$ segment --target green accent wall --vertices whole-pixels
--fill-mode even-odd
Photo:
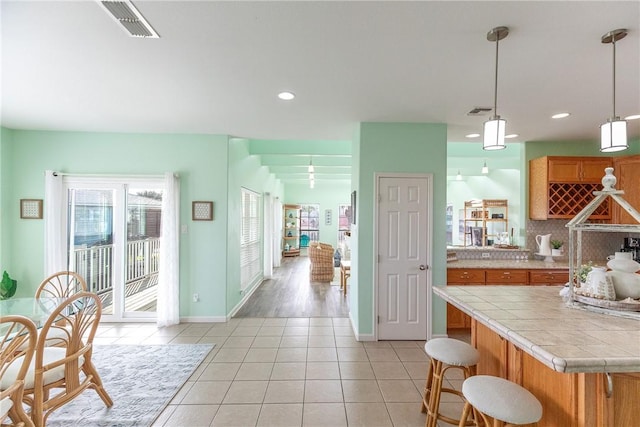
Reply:
[[[180,317],[225,318],[236,299],[227,299],[227,294],[233,294],[239,274],[239,267],[231,273],[227,265],[239,265],[237,246],[226,243],[239,235],[239,188],[237,198],[229,198],[229,193],[247,182],[260,183],[252,186],[258,192],[271,191],[279,185],[271,175],[244,151],[232,151],[228,137],[219,135],[135,134],[13,130],[2,128],[0,145],[0,215],[1,249],[0,268],[5,269],[18,281],[18,296],[32,295],[43,277],[44,220],[20,220],[18,207],[20,198],[44,198],[44,171],[48,169],[77,174],[119,174],[128,175],[161,174],[167,171],[179,172],[181,184],[181,225],[188,229],[180,235]],[[192,200],[210,200],[214,202],[214,221],[191,221],[191,204]],[[192,302],[191,295],[195,292],[200,293],[200,302]]]
[[[433,285],[444,285],[446,280],[446,246],[437,242],[445,242],[446,180],[447,146],[446,139],[447,127],[443,124],[399,123],[361,123],[359,135],[354,148],[354,165],[360,165],[354,174],[357,193],[356,226],[354,232],[357,243],[357,260],[352,260],[351,295],[352,308],[354,297],[358,308],[357,319],[358,334],[371,336],[374,332],[374,306],[375,240],[374,210],[376,205],[375,184],[375,174],[384,172],[399,173],[433,174],[433,204],[430,210],[433,224],[433,247],[431,271]],[[433,297],[432,302],[432,329],[434,334],[446,334],[446,307],[442,299]]]
[[[268,168],[261,165],[259,156],[249,154],[249,141],[241,138],[229,138],[228,145],[228,157],[229,171],[228,192],[225,197],[228,202],[228,226],[227,241],[224,242],[228,256],[226,267],[227,279],[226,308],[225,313],[230,313],[238,304],[247,293],[260,284],[259,282],[241,293],[240,280],[240,260],[239,256],[240,250],[242,209],[241,196],[242,187],[262,195],[268,191],[274,197],[283,197],[283,186],[269,172]],[[264,198],[262,198],[261,211],[264,206]]]

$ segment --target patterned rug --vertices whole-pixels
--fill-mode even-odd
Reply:
[[[46,423],[48,427],[78,426],[109,427],[150,426],[157,417],[212,349],[214,345],[194,344],[176,344],[174,345],[118,345],[96,346],[93,353],[94,363],[114,404],[110,409],[106,407],[95,391],[88,389],[71,402],[53,412]]]

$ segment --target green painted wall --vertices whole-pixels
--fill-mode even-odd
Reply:
[[[310,189],[308,182],[288,183],[285,186],[285,193],[284,204],[319,204],[320,223],[319,227],[320,241],[325,243],[329,243],[335,248],[337,247],[338,227],[338,205],[350,205],[351,182],[337,181],[318,181],[314,189]],[[332,213],[332,220],[330,225],[325,224],[325,212],[328,208]]]
[[[19,281],[18,295],[32,295],[43,276],[43,220],[20,220],[17,212],[20,198],[44,198],[44,171],[48,169],[71,173],[116,174],[161,174],[166,171],[179,172],[181,181],[181,224],[187,226],[187,234],[181,234],[180,255],[180,316],[222,316],[226,315],[227,201],[227,137],[210,135],[132,134],[34,131],[12,130],[8,142],[3,137],[2,148],[3,153],[1,177],[4,187],[1,205],[3,253],[12,253],[5,268]],[[192,200],[214,200],[214,222],[191,222],[191,204]],[[193,304],[190,297],[193,292],[200,293],[201,301]],[[11,230],[8,244],[5,237],[6,230]]]
[[[353,164],[359,164],[357,187],[357,225],[354,231],[358,249],[357,256],[357,265],[352,264],[352,270],[357,269],[357,289],[351,291],[352,295],[357,294],[358,314],[358,333],[362,335],[374,334],[374,270],[375,264],[374,243],[375,174],[380,172],[401,173],[433,173],[433,251],[432,280],[434,285],[444,285],[446,278],[446,246],[437,242],[445,242],[446,178],[447,148],[446,141],[446,124],[386,123],[361,123],[359,139],[355,141],[359,152],[359,161]],[[433,298],[432,314],[434,335],[446,333],[446,306],[440,298]],[[356,283],[353,275],[350,283]]]
[[[11,237],[11,229],[8,223],[9,211],[5,211],[4,207],[9,206],[9,190],[10,184],[9,177],[12,172],[12,167],[10,150],[12,146],[11,141],[14,133],[11,130],[4,128],[0,128],[0,274],[10,265],[12,257],[9,246]]]
[[[225,197],[228,201],[228,228],[227,241],[223,242],[227,247],[228,258],[226,267],[227,275],[226,313],[230,313],[243,298],[240,287],[240,258],[241,220],[242,214],[241,191],[243,187],[262,195],[267,192],[271,193],[273,197],[283,197],[283,186],[269,172],[267,167],[261,166],[259,156],[249,155],[249,141],[241,138],[229,138],[228,147],[228,158],[229,170],[228,193]],[[251,291],[258,283],[251,288],[245,290],[245,294]]]

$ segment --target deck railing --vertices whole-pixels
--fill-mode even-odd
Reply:
[[[100,295],[112,291],[113,244],[74,249],[71,268],[85,278],[89,290]],[[158,273],[160,244],[160,238],[150,238],[148,239],[131,241],[127,243],[126,250],[125,285],[142,280]]]

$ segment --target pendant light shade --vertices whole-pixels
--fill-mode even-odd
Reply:
[[[489,170],[487,166],[486,161],[485,161],[481,171],[482,174],[488,174],[489,172]]]
[[[600,152],[615,152],[624,150],[628,148],[627,137],[627,124],[625,120],[621,120],[616,114],[615,107],[616,83],[616,52],[615,47],[616,41],[620,40],[627,35],[627,29],[617,29],[604,34],[601,39],[601,43],[611,43],[613,47],[613,87],[612,89],[613,95],[612,99],[613,103],[613,113],[610,119],[605,123],[601,125],[601,137]]]
[[[601,144],[600,151],[605,152],[615,152],[624,150],[628,148],[627,139],[627,122],[616,116],[615,120],[609,121],[601,125]]]
[[[314,171],[314,167],[312,163],[312,158],[310,158],[309,166],[308,167],[308,171],[309,173],[313,173]]]
[[[506,121],[498,116],[494,116],[488,121],[484,122],[484,127],[483,150],[497,150],[506,148],[505,143],[505,137]]]
[[[460,172],[460,170],[458,170],[458,172],[456,176],[456,181],[462,181],[462,176]]]
[[[498,76],[498,63],[499,41],[505,38],[510,33],[507,27],[502,26],[494,28],[487,33],[487,40],[496,43],[495,68],[494,103],[494,116],[484,124],[483,150],[497,150],[506,148],[504,139],[506,127],[506,121],[497,114],[497,98]]]

